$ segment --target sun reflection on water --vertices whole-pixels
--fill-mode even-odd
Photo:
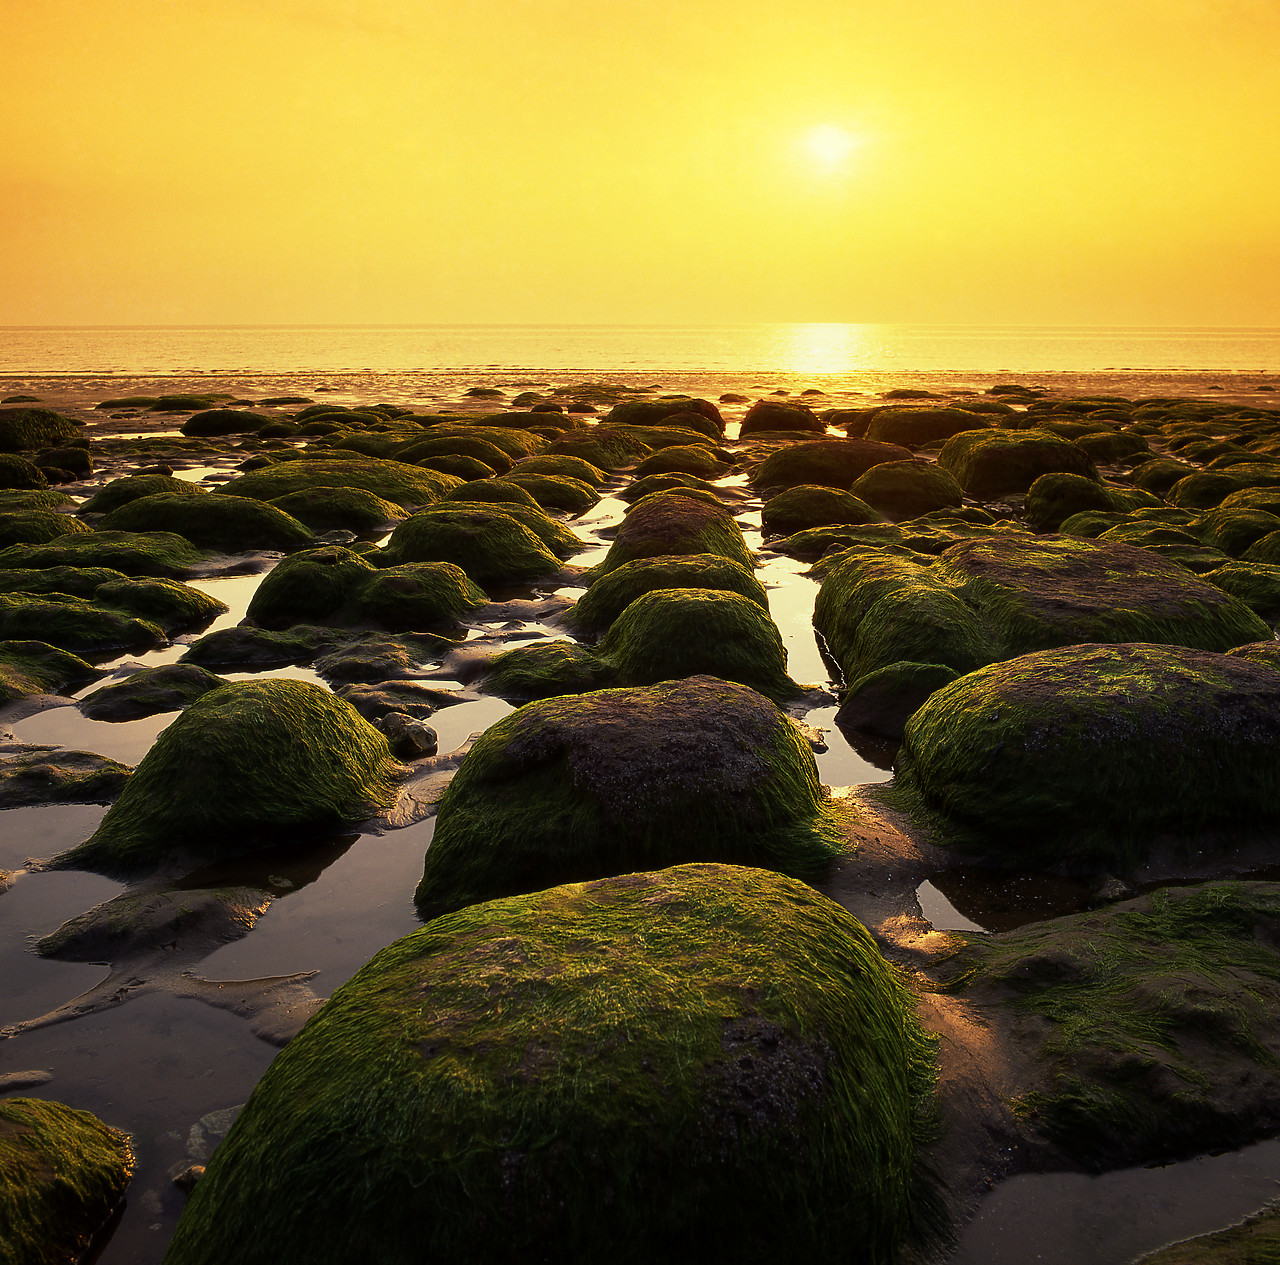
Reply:
[[[778,334],[777,361],[778,367],[794,373],[837,374],[865,368],[869,363],[873,341],[870,326],[855,324],[829,323],[810,323],[780,327]]]

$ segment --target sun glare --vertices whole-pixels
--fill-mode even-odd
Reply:
[[[829,123],[810,128],[802,138],[802,146],[809,156],[825,167],[839,167],[850,157],[859,144],[858,138],[844,128]]]

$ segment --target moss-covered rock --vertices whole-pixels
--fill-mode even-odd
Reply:
[[[6,750],[4,760],[0,762],[0,809],[59,803],[109,803],[117,797],[133,771],[127,766],[94,753],[39,746],[20,746]]]
[[[578,432],[571,432],[549,446],[546,454],[575,457],[603,471],[612,472],[631,465],[649,454],[651,450],[643,441],[623,431],[597,424]]]
[[[1280,1208],[1273,1203],[1238,1224],[1223,1230],[1178,1242],[1141,1257],[1134,1265],[1267,1265],[1280,1259]]]
[[[624,564],[597,579],[564,618],[573,628],[586,633],[603,633],[632,602],[647,592],[668,588],[693,588],[735,592],[755,602],[767,613],[768,603],[766,592],[751,570],[737,562],[713,554],[648,557]]]
[[[798,485],[779,493],[764,502],[761,518],[764,536],[789,536],[803,530],[826,525],[862,524],[882,521],[882,515],[859,497],[848,492],[821,485]]]
[[[523,526],[537,538],[547,550],[563,558],[567,558],[584,548],[584,542],[560,520],[552,517],[530,500],[529,504],[510,501],[493,502],[456,500],[450,497],[419,512],[420,515],[448,516],[473,510],[488,511],[496,509]]]
[[[518,703],[564,695],[587,693],[618,685],[618,679],[612,667],[590,650],[574,642],[558,640],[516,647],[497,656],[490,665],[482,686],[484,692]]]
[[[897,444],[912,449],[950,439],[954,435],[992,425],[988,419],[958,408],[940,407],[936,408],[886,407],[878,410],[869,423],[866,434],[868,440]]]
[[[1274,531],[1261,536],[1245,549],[1241,556],[1242,560],[1270,565],[1280,564],[1280,531]]]
[[[27,490],[38,490],[47,488],[49,481],[45,473],[32,462],[12,454],[0,452],[0,489]]]
[[[742,437],[755,433],[791,431],[811,432],[822,434],[826,431],[826,424],[807,406],[796,403],[785,403],[774,400],[757,400],[746,412],[741,422],[740,433]]]
[[[14,1098],[0,1101],[0,1257],[10,1265],[61,1265],[79,1258],[122,1199],[135,1165],[129,1135],[109,1127],[91,1113],[46,1100]]]
[[[84,660],[43,640],[0,640],[0,705],[37,694],[60,692],[70,685],[87,683],[99,675],[98,670]]]
[[[781,489],[802,485],[822,485],[848,490],[852,482],[880,463],[911,459],[911,451],[898,445],[878,443],[858,439],[850,440],[828,439],[787,445],[771,453],[756,467],[751,476],[752,485],[762,490]]]
[[[1266,535],[1280,530],[1280,516],[1268,511],[1245,507],[1227,507],[1223,506],[1206,512],[1195,525],[1195,533],[1203,544],[1238,558],[1252,545]]]
[[[713,676],[748,686],[778,702],[796,696],[802,689],[786,675],[787,654],[777,627],[758,603],[733,591],[694,588],[660,588],[639,596],[615,619],[597,648],[597,654],[614,668],[622,685],[650,685],[661,681],[697,675]]]
[[[66,535],[88,532],[86,525],[68,515],[49,510],[34,510],[26,512],[0,512],[0,548],[16,544],[42,544]]]
[[[7,640],[43,640],[56,647],[74,654],[93,654],[114,650],[151,648],[164,640],[163,631],[154,623],[137,619],[87,599],[61,594],[30,594],[15,592],[0,595],[0,638]]]
[[[219,677],[194,664],[169,664],[136,672],[116,683],[102,687],[80,699],[77,704],[81,712],[92,719],[106,721],[127,721],[159,713],[180,710],[211,690],[227,683]]]
[[[1177,507],[1194,510],[1204,510],[1217,506],[1231,493],[1245,486],[1244,481],[1227,474],[1204,471],[1198,471],[1181,479],[1170,488],[1166,495],[1168,502]]]
[[[912,519],[942,509],[961,506],[963,491],[951,475],[934,463],[922,460],[901,460],[877,464],[860,476],[849,489],[852,495],[869,505],[882,516],[895,522]]]
[[[852,551],[829,564],[815,604],[814,623],[849,682],[897,662],[943,664],[962,674],[987,663],[1045,648],[1087,642],[1157,641],[1218,651],[1263,637],[1266,625],[1247,607],[1168,560],[1129,545],[1088,541],[1068,536],[1036,537],[1019,532],[952,544],[933,564]]]
[[[814,877],[842,847],[828,820],[812,754],[800,731],[768,700],[744,687],[706,676],[644,688],[611,690],[532,703],[495,724],[478,740],[442,798],[437,826],[416,898],[427,915],[495,896],[534,890],[559,882],[693,860],[727,860]]]
[[[325,629],[309,627],[293,627],[283,632],[242,626],[217,630],[197,640],[182,657],[181,662],[226,670],[254,670],[311,662],[324,646],[332,644],[334,634]]]
[[[1171,1160],[1239,1146],[1280,1129],[1277,1093],[1280,1089],[1280,952],[1280,885],[1260,882],[1228,882],[1169,888],[1100,911],[1049,920],[1023,929],[973,940],[945,969],[944,979],[984,1014],[1003,1008],[1031,1040],[1042,1071],[1039,1085],[1014,1104],[1026,1122],[1081,1165],[1094,1170]]]
[[[1135,486],[1158,496],[1166,496],[1172,487],[1182,479],[1197,472],[1195,467],[1186,463],[1165,457],[1156,457],[1135,467],[1131,473]]]
[[[596,488],[602,487],[609,477],[605,471],[578,457],[562,454],[544,454],[520,461],[512,473],[521,474],[532,473],[571,478],[583,481]]]
[[[729,511],[717,501],[706,500],[681,492],[656,493],[634,504],[623,521],[605,559],[595,570],[596,576],[606,574],[631,561],[662,556],[709,553],[730,559],[749,569],[754,565],[740,528]]]
[[[690,414],[710,424],[708,431],[715,437],[724,433],[724,422],[719,409],[712,402],[701,398],[682,396],[674,396],[656,400],[626,400],[614,405],[604,419],[606,425],[647,426],[658,425],[678,416],[685,422]]]
[[[55,489],[0,489],[0,513],[27,513],[37,511],[48,511],[70,506],[74,502],[66,493]]]
[[[288,494],[311,488],[356,488],[371,492],[382,499],[409,509],[434,503],[462,481],[450,475],[399,462],[369,457],[349,460],[316,458],[282,463],[246,474],[223,485],[216,493],[271,501]]]
[[[471,579],[480,584],[537,579],[560,571],[562,563],[527,526],[516,520],[503,506],[453,503],[415,514],[396,527],[384,551],[385,560],[394,565],[430,561],[450,562],[461,568]]]
[[[1026,494],[1024,512],[1027,523],[1037,531],[1058,531],[1066,520],[1077,514],[1089,511],[1123,514],[1135,509],[1158,506],[1162,504],[1156,496],[1138,489],[1120,488],[1083,475],[1066,473],[1051,473],[1040,476],[1032,483]]]
[[[338,529],[362,533],[388,528],[404,519],[407,515],[403,508],[364,489],[347,487],[314,487],[286,494],[268,503],[318,534]]]
[[[304,547],[315,539],[309,529],[276,506],[246,497],[209,495],[190,496],[161,494],[134,500],[107,514],[100,523],[101,530],[135,532],[170,531],[182,536],[200,548],[218,552],[232,553],[258,549],[286,551]]]
[[[1126,865],[1142,859],[1162,831],[1187,839],[1207,831],[1276,826],[1280,819],[1280,672],[1236,656],[1144,643],[1074,645],[1027,655],[975,671],[933,694],[908,722],[898,761],[898,786],[941,817],[945,844],[1012,865]]]
[[[944,665],[930,662],[920,663],[899,660],[852,681],[845,692],[835,720],[839,727],[900,740],[907,721],[932,693],[957,679],[958,672]]]
[[[534,497],[523,487],[506,479],[486,478],[467,482],[454,489],[444,498],[446,502],[460,501],[465,502],[523,506],[541,513],[541,507]]]
[[[1280,612],[1280,565],[1239,561],[1228,563],[1202,573],[1202,578],[1243,603],[1272,623]]]
[[[181,426],[181,433],[186,436],[205,437],[248,433],[270,423],[273,419],[264,414],[237,408],[216,408],[196,413]]]
[[[527,472],[518,467],[509,474],[494,482],[508,483],[519,487],[528,492],[538,506],[544,509],[558,509],[574,514],[582,513],[597,503],[600,498],[593,485],[576,478]]]
[[[725,474],[729,466],[719,460],[709,447],[697,444],[663,446],[635,466],[636,477],[666,473],[683,473],[710,480]]]
[[[938,464],[952,475],[968,495],[980,498],[992,498],[1025,493],[1040,475],[1050,473],[1070,473],[1096,479],[1096,471],[1090,458],[1074,444],[1047,431],[1033,429],[1016,431],[992,429],[961,432],[948,439],[939,453]]]
[[[1147,550],[1196,573],[1201,573],[1216,569],[1229,561],[1228,554],[1204,545],[1191,529],[1191,523],[1183,527],[1151,520],[1136,519],[1131,516],[1106,529],[1098,536],[1099,543],[1121,543]]]
[[[381,570],[350,549],[332,546],[299,553],[281,561],[262,581],[248,605],[247,616],[266,627],[287,628],[299,623],[372,624],[396,631],[453,623],[487,600],[459,567],[443,562],[413,563]]]
[[[203,627],[228,609],[226,604],[202,591],[176,581],[162,578],[123,578],[104,582],[93,591],[94,603],[121,610],[134,617],[157,625],[167,634]]]
[[[90,839],[57,859],[62,866],[120,874],[160,864],[177,852],[208,860],[244,853],[302,828],[321,828],[359,819],[394,799],[393,776],[396,768],[384,738],[344,702],[321,687],[292,679],[229,683],[199,697],[160,735]]]
[[[107,568],[132,576],[184,577],[206,557],[182,536],[169,532],[136,533],[98,530],[86,533],[63,536],[42,545],[16,545],[0,550],[0,569],[87,568]]]
[[[442,456],[464,456],[479,461],[495,473],[506,473],[512,468],[513,460],[502,448],[484,439],[471,435],[454,435],[419,439],[396,449],[396,461],[414,464],[425,459]]]
[[[50,447],[82,437],[82,424],[46,408],[26,406],[0,409],[0,452],[13,453]]]
[[[110,481],[85,502],[81,508],[84,513],[108,513],[133,501],[158,495],[180,496],[195,496],[204,495],[203,490],[191,481],[171,476],[154,474],[150,475],[132,475]]]
[[[758,870],[695,865],[538,892],[453,913],[387,948],[345,986],[274,1061],[197,1185],[166,1258],[167,1265],[225,1261],[253,1243],[254,1260],[322,1259],[340,1265],[375,1259],[466,1259],[479,1265],[543,1257],[635,1265],[678,1250],[714,1265],[765,1258],[837,1259],[853,1245],[866,1265],[893,1262],[913,1216],[913,1165],[932,1052],[914,1017],[911,996],[859,922],[802,883]]]

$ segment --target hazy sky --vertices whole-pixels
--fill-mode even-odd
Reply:
[[[1280,325],[1280,0],[596,0],[3,0],[0,27],[5,66],[0,105],[0,324],[363,322],[871,322]]]

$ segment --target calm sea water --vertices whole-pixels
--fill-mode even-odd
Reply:
[[[457,372],[635,374],[809,375],[834,382],[901,373],[1080,373],[1121,370],[1210,371],[1244,374],[1280,372],[1280,328],[1115,328],[977,327],[841,324],[707,326],[478,326],[0,327],[0,376],[184,376],[201,373],[356,373],[429,374]]]

